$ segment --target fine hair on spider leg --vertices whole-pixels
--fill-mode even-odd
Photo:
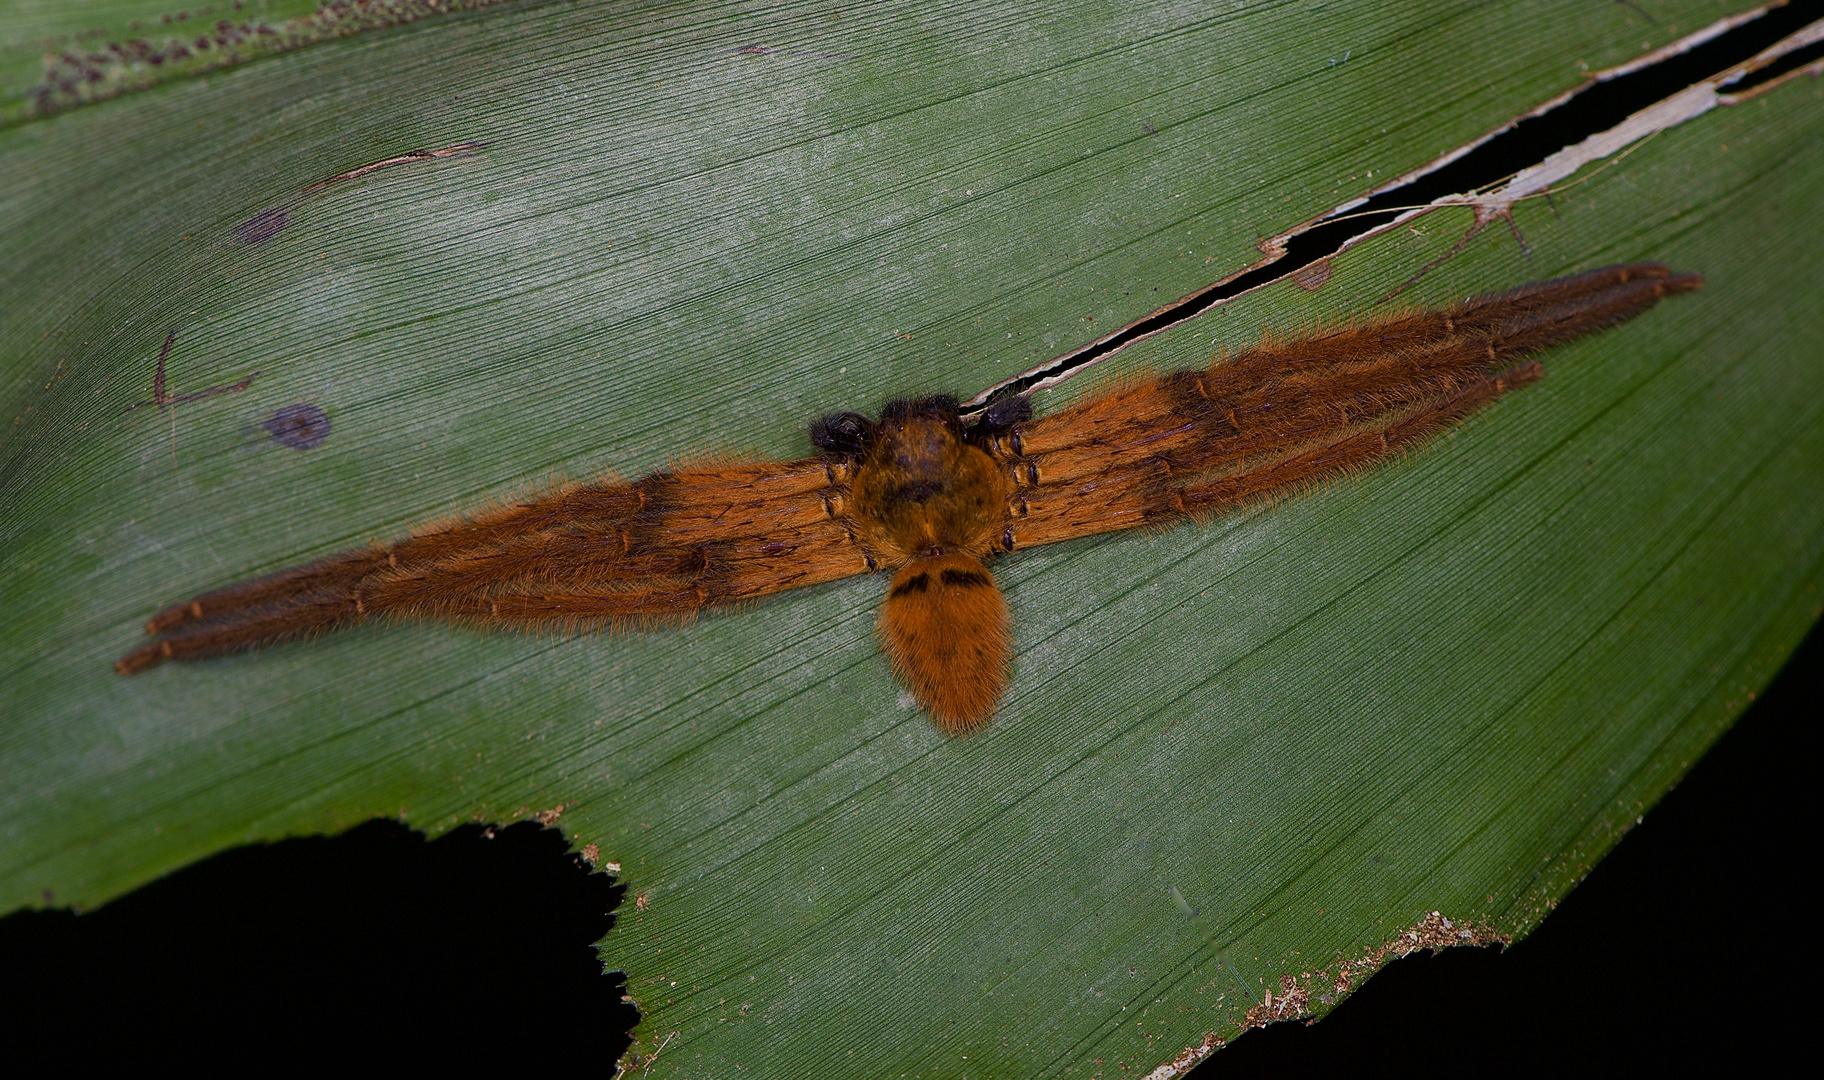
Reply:
[[[1505,393],[1531,384],[1543,377],[1543,367],[1532,361],[1409,412],[1404,418],[1380,428],[1366,430],[1290,458],[1186,487],[1181,494],[1184,514],[1200,520],[1247,505],[1295,497],[1369,469],[1388,456],[1406,452]]]
[[[675,625],[779,592],[873,571],[891,572],[877,630],[892,667],[941,730],[956,736],[982,727],[1009,685],[1010,611],[987,563],[1019,549],[1112,531],[1171,525],[1290,496],[1365,470],[1412,448],[1545,373],[1535,354],[1635,317],[1663,298],[1702,287],[1702,277],[1638,262],[1485,295],[1439,310],[1412,310],[1276,337],[1197,369],[1122,377],[1068,409],[1037,419],[1023,396],[997,399],[965,426],[955,398],[936,396],[890,401],[875,419],[853,411],[824,416],[809,428],[815,457],[780,463],[708,456],[633,480],[572,484],[426,526],[394,544],[368,547],[206,593],[153,615],[145,630],[156,639],[116,662],[119,673],[254,648],[383,617],[437,619],[491,628],[628,630]]]

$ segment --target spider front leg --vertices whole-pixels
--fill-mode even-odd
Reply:
[[[1673,273],[1661,264],[1639,262],[1484,296],[1450,308],[1402,314],[1261,345],[1208,367],[1126,384],[1035,424],[1014,441],[1007,468],[1016,486],[1004,547],[1013,548],[1174,520],[1298,488],[1366,465],[1426,437],[1498,396],[1539,377],[1536,366],[1516,366],[1524,357],[1633,318],[1668,296],[1702,287],[1701,275]]]
[[[706,551],[766,536],[786,542],[813,530],[827,536],[844,535],[836,521],[847,477],[838,465],[818,458],[782,463],[696,463],[642,478],[630,488],[639,494],[639,511],[592,528],[576,522],[469,549],[439,560],[376,575],[362,590],[368,604],[378,610],[427,617],[467,609],[466,599],[529,583],[539,585],[611,582],[703,573]]]
[[[471,594],[445,597],[436,612],[442,617],[474,623],[501,623],[524,626],[620,626],[687,619],[712,601],[714,589],[688,580],[670,579],[654,584],[511,593],[495,597]],[[377,609],[366,601],[357,588],[320,593],[259,609],[244,609],[228,616],[185,626],[115,662],[119,674],[135,674],[167,660],[187,660],[226,655],[326,631],[353,627],[379,614],[409,614],[399,610]]]
[[[865,567],[842,527],[749,535],[738,541],[701,545],[693,550],[693,566],[690,572],[619,578],[579,578],[562,582],[521,579],[490,590],[451,597],[438,605],[434,615],[471,624],[553,629],[598,628],[616,630],[687,622],[703,611],[725,609],[778,592],[831,581],[865,572]]]
[[[631,485],[615,482],[566,488],[537,499],[443,525],[432,526],[393,544],[352,550],[315,562],[205,593],[155,614],[145,625],[147,635],[165,634],[193,623],[224,618],[307,599],[322,593],[346,593],[381,574],[397,571],[409,572],[442,561],[484,552],[514,538],[568,524],[601,526],[632,517],[644,504],[644,495]]]
[[[837,516],[845,477],[837,464],[816,459],[788,463],[706,464],[649,476],[633,485],[559,492],[545,499],[421,534],[388,548],[352,553],[192,600],[187,619],[168,627],[163,638],[120,659],[115,670],[130,675],[169,660],[221,655],[356,624],[378,615],[531,624],[619,626],[687,617],[703,609],[866,570]]]
[[[117,674],[133,675],[166,661],[224,655],[326,630],[357,624],[367,617],[358,599],[345,590],[328,592],[321,592],[260,608],[243,607],[229,615],[185,625],[119,659],[114,666]]]
[[[1510,391],[1528,386],[1543,377],[1542,365],[1532,361],[1445,395],[1388,423],[1353,432],[1274,460],[1259,462],[1234,473],[1167,490],[1149,508],[1151,520],[1164,523],[1185,517],[1201,518],[1288,493],[1304,491],[1328,481],[1366,469],[1418,445]]]

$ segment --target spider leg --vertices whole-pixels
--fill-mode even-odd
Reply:
[[[859,574],[874,568],[852,539],[844,510],[849,472],[842,463],[816,459],[777,465],[701,466],[656,476],[649,509],[626,531],[627,552],[623,557],[591,560],[566,556],[566,544],[591,545],[588,537],[540,538],[537,552],[504,551],[499,557],[513,559],[514,573],[486,582],[460,565],[442,565],[437,572],[462,581],[460,587],[441,589],[433,582],[384,579],[362,597],[369,607],[400,614],[505,621],[646,619],[730,606],[766,595]],[[583,610],[565,612],[563,597],[578,597]]]
[[[244,609],[229,617],[187,625],[133,652],[115,663],[118,674],[135,674],[167,660],[198,659],[253,649],[321,632],[358,625],[376,614],[353,592],[341,591],[291,599],[284,603],[257,609]],[[686,583],[670,581],[647,588],[587,588],[493,598],[470,596],[449,600],[438,612],[444,616],[474,622],[624,626],[637,619],[649,622],[690,617],[708,601],[708,589]]]
[[[1348,471],[1416,442],[1507,391],[1537,379],[1537,366],[1512,367],[1525,357],[1634,317],[1666,296],[1702,287],[1698,274],[1674,275],[1661,264],[1645,263],[1610,268],[1481,297],[1441,311],[1407,313],[1284,342],[1269,341],[1230,360],[1125,386],[1019,431],[996,446],[1017,484],[1001,545],[1009,549],[1154,523],[1225,506],[1223,490],[1243,501]],[[1122,410],[1130,410],[1140,421],[1122,426]],[[1214,473],[1227,475],[1204,484],[1199,478]]]
[[[606,583],[670,575],[694,578],[710,572],[712,564],[751,559],[789,565],[801,548],[847,544],[848,534],[840,519],[847,482],[846,466],[822,458],[787,463],[743,464],[703,463],[645,477],[636,485],[643,497],[643,509],[612,530],[574,529],[537,533],[414,568],[382,573],[360,587],[364,602],[375,610],[425,616],[470,610],[465,598],[558,583]],[[852,546],[838,562],[849,574],[867,569]]]
[[[586,579],[568,582],[520,581],[499,590],[451,597],[437,606],[436,616],[482,625],[506,624],[533,627],[622,629],[687,621],[704,610],[722,610],[766,595],[854,575],[865,570],[845,533],[792,540],[756,538],[746,543],[701,549],[703,567],[694,573],[633,580]]]
[[[1504,393],[1529,385],[1544,376],[1542,366],[1533,361],[1446,394],[1371,426],[1358,425],[1345,432],[1327,432],[1328,438],[1280,442],[1279,453],[1269,458],[1259,455],[1226,475],[1198,477],[1184,484],[1164,462],[1150,481],[1129,476],[1081,486],[1058,497],[1029,499],[1025,516],[1015,518],[1010,531],[1018,547],[1034,546],[1079,536],[1143,526],[1168,526],[1190,518],[1203,518],[1286,493],[1304,490],[1369,467],[1410,448],[1478,410]]]
[[[325,591],[184,626],[118,660],[115,667],[120,674],[134,674],[167,660],[204,658],[252,649],[315,633],[356,625],[376,616],[438,617],[477,624],[505,624],[529,627],[620,629],[685,621],[706,608],[725,608],[772,593],[852,576],[867,569],[841,526],[802,536],[753,536],[741,542],[698,548],[701,564],[690,573],[605,578],[584,576],[569,583],[523,578],[496,584],[492,590],[448,593],[427,604],[421,596],[402,603],[386,595],[384,584]]]
[[[1086,481],[1125,467],[1152,474],[1161,460],[1180,473],[1238,461],[1289,440],[1309,439],[1470,386],[1525,356],[1630,319],[1669,295],[1702,287],[1698,274],[1675,275],[1662,264],[1637,262],[1482,296],[1443,310],[1410,312],[1336,328],[1291,341],[1270,340],[1231,358],[1218,358],[1208,369],[1185,371],[1119,385],[1077,406],[1027,426],[991,449],[1007,464],[1017,485]]]
[[[188,620],[168,627],[163,638],[121,659],[115,668],[124,675],[144,670],[165,660],[220,655],[356,623],[377,615],[618,626],[686,617],[701,609],[864,572],[870,568],[851,540],[841,512],[847,486],[847,465],[814,459],[787,463],[733,464],[705,463],[645,478],[611,492],[599,489],[578,500],[576,490],[414,537],[390,548],[356,552],[192,600]],[[581,606],[565,610],[566,596]]]
[[[129,675],[154,667],[166,660],[189,659],[228,654],[329,629],[357,624],[367,618],[357,599],[343,591],[288,598],[285,602],[257,608],[243,607],[227,616],[185,625],[119,659],[114,666],[118,674]]]
[[[1314,439],[1327,439],[1364,423],[1374,424],[1485,383],[1490,376],[1528,356],[1632,318],[1667,296],[1702,286],[1698,275],[1673,276],[1659,263],[1612,268],[1480,298],[1451,309],[1406,315],[1390,322],[1355,327],[1302,342],[1265,347],[1237,368],[1269,367],[1266,378],[1251,370],[1239,381],[1231,372],[1212,370],[1203,395],[1202,416],[1206,437],[1167,459],[1175,475],[1237,465],[1262,455],[1277,457],[1290,445]]]
[[[1544,376],[1539,362],[1530,362],[1459,389],[1381,426],[1356,431],[1317,446],[1300,449],[1273,461],[1227,475],[1188,484],[1156,502],[1154,513],[1161,522],[1185,516],[1204,517],[1287,492],[1300,491],[1367,468],[1388,457],[1406,451],[1470,415],[1507,392],[1530,385]]]
[[[529,502],[506,506],[483,515],[429,527],[399,542],[343,552],[319,561],[208,592],[155,614],[144,627],[149,635],[166,633],[192,623],[254,611],[295,600],[305,600],[318,593],[355,588],[366,579],[385,572],[422,566],[494,546],[517,536],[569,524],[601,527],[637,514],[645,498],[635,486],[616,482],[568,487]]]

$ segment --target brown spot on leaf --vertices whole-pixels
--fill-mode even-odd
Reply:
[[[1306,291],[1317,291],[1327,283],[1333,272],[1332,260],[1327,258],[1315,261],[1301,268],[1292,274],[1290,280],[1299,288]]]
[[[325,412],[315,404],[298,403],[279,408],[263,425],[271,434],[273,441],[294,449],[309,450],[321,444],[331,432],[332,425]]]
[[[335,184],[357,179],[380,170],[412,163],[445,158],[470,156],[485,148],[485,144],[474,141],[464,141],[436,149],[411,151],[362,165],[316,182],[303,189],[300,194],[308,196]]]

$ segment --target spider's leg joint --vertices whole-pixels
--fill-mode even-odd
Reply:
[[[1026,464],[1026,480],[1029,486],[1038,486],[1040,482],[1040,475],[1036,458],[1034,459],[1029,459]]]
[[[690,549],[682,561],[680,572],[688,574],[699,574],[705,572],[709,568],[712,553],[711,545],[700,544]]]
[[[1015,549],[1015,537],[1012,529],[1008,528],[1004,532],[1001,538],[1001,545],[1006,551],[1011,552]]]

